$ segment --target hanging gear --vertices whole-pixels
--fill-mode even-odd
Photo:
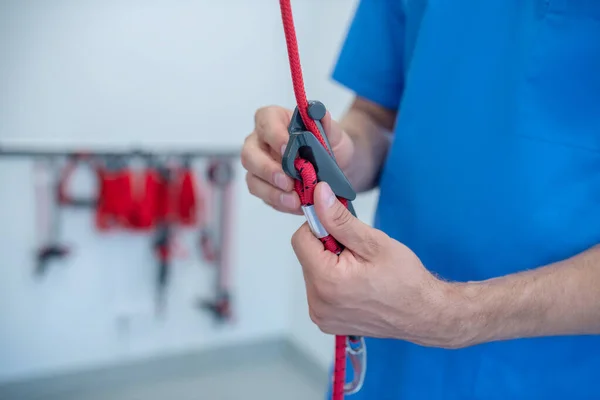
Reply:
[[[125,161],[122,157],[111,156],[105,158],[104,165],[98,168],[99,183],[99,192],[96,209],[96,226],[98,230],[105,231],[129,226],[131,212],[133,208],[133,203],[131,181],[131,177]]]
[[[156,313],[161,316],[164,312],[166,304],[166,289],[169,282],[171,257],[170,229],[169,224],[166,222],[161,222],[156,234],[156,238],[154,244],[155,255],[158,261],[158,265],[156,279]]]
[[[162,189],[163,181],[157,168],[148,161],[148,165],[141,171],[135,172],[130,172],[132,183],[132,206],[128,214],[129,227],[135,230],[148,231],[156,228],[157,222],[159,218],[157,210],[159,200],[159,196],[162,195]],[[165,215],[160,215],[161,220]]]
[[[65,258],[69,253],[68,247],[60,243],[60,213],[59,194],[60,178],[57,171],[56,160],[53,158],[49,158],[35,163],[35,168],[37,211],[37,217],[39,226],[37,227],[39,247],[36,253],[36,260],[35,275],[44,275],[52,263],[57,260]]]
[[[58,200],[60,205],[74,206],[77,207],[94,207],[97,202],[93,195],[86,198],[78,198],[73,196],[69,193],[68,186],[74,172],[79,168],[85,167],[89,170],[94,179],[98,179],[98,167],[92,158],[86,153],[75,153],[70,155],[65,166],[61,172],[58,185]]]
[[[178,170],[178,177],[175,192],[175,199],[176,212],[175,216],[179,224],[183,226],[193,226],[200,222],[202,218],[204,205],[201,193],[198,189],[198,185],[192,169],[189,157],[184,157]]]
[[[202,256],[204,260],[210,263],[215,263],[217,260],[217,252],[214,235],[214,232],[207,228],[202,228],[200,234],[200,247]]]
[[[285,173],[295,179],[295,190],[299,195],[303,212],[314,235],[320,239],[326,249],[336,254],[340,254],[344,248],[323,227],[314,210],[314,189],[319,181],[327,182],[340,201],[355,215],[350,201],[354,199],[356,195],[350,184],[337,164],[323,128],[320,122],[327,113],[323,104],[318,102],[308,102],[305,91],[291,6],[291,0],[280,0],[280,7],[285,36],[294,92],[297,104],[288,128],[290,138],[283,157],[282,166]],[[366,368],[366,349],[363,337],[353,336],[335,336],[335,353],[332,400],[342,400],[345,394],[353,394],[360,390],[364,379]],[[349,355],[354,371],[354,379],[350,383],[345,383],[346,363],[346,355]]]
[[[218,213],[213,213],[217,218],[219,236],[214,235],[214,230],[203,229],[200,240],[204,258],[215,266],[216,270],[214,296],[213,300],[200,300],[200,307],[212,313],[219,322],[227,321],[232,317],[230,288],[229,287],[229,244],[230,234],[229,227],[231,210],[233,169],[229,161],[223,160],[216,160],[209,164],[207,173],[208,180],[215,189],[214,194],[215,199],[211,205],[218,207]]]
[[[158,266],[156,280],[156,310],[157,314],[162,315],[165,309],[166,303],[166,290],[169,280],[171,270],[172,246],[171,240],[172,232],[172,215],[170,206],[172,199],[172,195],[170,190],[170,184],[172,177],[172,173],[167,166],[156,166],[156,176],[157,179],[156,186],[157,201],[155,211],[155,218],[157,227],[154,248],[155,254],[158,260]]]

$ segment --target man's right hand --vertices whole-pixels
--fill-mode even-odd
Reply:
[[[243,146],[241,156],[242,165],[247,171],[246,180],[250,193],[259,198],[272,207],[279,211],[296,214],[301,214],[299,196],[293,191],[294,185],[293,179],[284,173],[281,165],[283,153],[289,138],[287,128],[292,116],[292,111],[281,107],[271,106],[259,109],[255,115],[255,125],[254,130],[246,139]],[[321,121],[339,166],[344,171],[349,165],[354,153],[354,144],[349,135],[345,133],[337,122],[332,120],[328,112],[322,121]]]

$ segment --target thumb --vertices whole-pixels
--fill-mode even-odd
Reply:
[[[374,239],[376,230],[359,220],[338,200],[328,184],[325,182],[320,182],[316,187],[314,196],[316,212],[322,224],[329,233],[344,246],[353,252],[365,258],[370,259],[377,253],[377,243]]]

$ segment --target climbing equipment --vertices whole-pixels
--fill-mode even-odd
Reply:
[[[55,160],[49,157],[35,162],[36,186],[37,217],[39,225],[37,230],[39,237],[39,242],[35,257],[36,257],[35,275],[39,276],[44,275],[52,264],[56,261],[64,258],[69,255],[70,249],[65,245],[61,243],[61,239],[60,214],[61,210],[59,189],[62,175],[58,172]]]
[[[131,175],[128,169],[126,160],[122,157],[113,156],[115,157],[105,157],[98,170],[98,197],[96,207],[96,226],[99,231],[106,231],[130,226],[132,222],[131,214],[132,210],[136,210],[135,223],[146,211],[146,207],[142,207],[134,204],[134,200],[132,196],[132,188]]]
[[[306,97],[290,0],[280,0],[280,6],[295,97],[297,104],[288,127],[290,137],[283,156],[282,165],[284,172],[295,180],[295,190],[300,198],[302,209],[313,234],[320,239],[326,249],[338,255],[343,251],[343,247],[328,233],[320,222],[314,210],[314,190],[319,181],[327,182],[340,201],[355,216],[351,201],[355,199],[356,193],[335,160],[332,150],[320,121],[326,116],[326,108],[322,103],[315,101],[309,102]],[[345,394],[353,394],[359,391],[363,383],[366,370],[366,346],[363,338],[356,336],[335,336],[335,355],[332,394],[332,400],[342,400]],[[352,382],[346,383],[346,355],[350,360],[354,374]]]
[[[88,198],[77,198],[69,194],[68,187],[70,181],[73,174],[78,168],[85,167],[90,171],[92,176],[96,178],[98,171],[98,167],[92,158],[87,154],[82,152],[80,153],[73,153],[67,157],[67,162],[60,174],[58,186],[58,201],[60,205],[75,207],[93,207],[97,203],[93,195]]]
[[[213,212],[212,229],[207,226],[202,229],[200,239],[200,245],[204,259],[215,266],[215,275],[213,297],[208,300],[202,299],[198,302],[200,308],[211,313],[218,323],[226,322],[232,320],[232,302],[229,278],[229,260],[230,252],[229,248],[231,208],[234,172],[230,162],[226,160],[216,159],[209,163],[207,172],[208,180],[213,188],[213,201],[212,206],[218,208],[218,212]]]
[[[179,224],[183,226],[191,227],[201,222],[204,215],[204,205],[203,200],[200,194],[197,181],[191,165],[191,160],[187,157],[183,157],[181,164],[177,170],[177,179],[175,187],[175,217]]]

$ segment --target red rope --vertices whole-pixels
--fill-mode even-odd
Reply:
[[[281,12],[294,91],[298,109],[305,126],[319,141],[324,148],[328,150],[325,140],[321,135],[315,122],[308,116],[308,102],[305,91],[301,66],[290,0],[280,0]],[[302,205],[305,206],[314,204],[314,191],[318,180],[314,166],[306,160],[299,157],[295,160],[295,166],[301,176],[301,180],[295,180],[295,190],[298,194]],[[346,336],[335,336],[335,354],[332,395],[332,400],[342,400],[344,396],[344,391],[346,360]],[[329,235],[321,240],[326,249],[336,254],[340,253],[343,248],[332,236]],[[347,199],[340,198],[343,204],[347,206]]]
[[[314,205],[314,191],[318,182],[317,175],[314,166],[308,161],[299,157],[294,162],[294,164],[302,179],[302,180],[295,180],[295,191],[298,193],[302,206]],[[325,237],[320,239],[323,243],[325,248],[333,253],[338,254],[344,249],[331,235]],[[340,199],[346,205],[346,199]]]

